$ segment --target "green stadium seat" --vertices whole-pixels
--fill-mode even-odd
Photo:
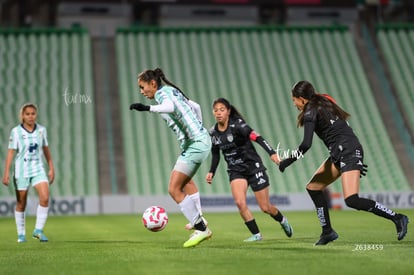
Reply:
[[[98,177],[97,144],[95,126],[94,106],[90,104],[73,103],[67,106],[63,95],[67,87],[72,94],[86,94],[93,98],[93,82],[91,47],[89,34],[83,30],[23,30],[5,31],[0,31],[0,51],[2,59],[0,63],[0,90],[6,95],[7,103],[3,103],[1,110],[0,123],[6,129],[1,132],[4,142],[0,149],[0,155],[5,156],[7,151],[7,141],[11,128],[18,124],[18,111],[22,104],[30,101],[36,103],[39,108],[38,122],[46,126],[48,130],[48,137],[56,172],[55,184],[51,188],[52,196],[71,196],[94,195],[99,194]],[[13,195],[12,189],[0,189],[0,197]]]
[[[303,129],[296,129],[296,111],[291,100],[290,91],[295,82],[304,79],[311,81],[319,91],[332,94],[343,108],[351,113],[350,123],[362,142],[369,167],[369,175],[361,185],[361,192],[395,190],[410,190],[410,186],[401,168],[375,102],[350,31],[343,27],[303,28],[294,27],[276,28],[249,28],[209,29],[198,28],[176,29],[121,29],[116,34],[119,87],[122,115],[124,150],[129,193],[135,195],[149,195],[166,194],[170,171],[179,152],[177,141],[158,115],[130,113],[128,105],[136,101],[151,103],[139,94],[136,79],[138,73],[145,69],[160,67],[164,70],[168,78],[184,90],[189,97],[200,103],[203,113],[205,127],[210,128],[214,123],[211,108],[212,101],[218,97],[226,97],[241,111],[250,125],[272,143],[275,148],[279,142],[282,149],[295,149],[301,141]],[[271,192],[277,194],[303,192],[307,182],[328,154],[327,150],[315,135],[313,148],[305,155],[305,159],[296,163],[282,175],[263,150],[258,148],[267,168],[271,181]],[[194,178],[203,194],[228,194],[230,190],[224,160],[222,160],[213,184],[209,187],[203,180],[209,168],[209,158]],[[342,189],[339,183],[332,186],[334,191]],[[136,155],[145,156],[145,161],[138,161]]]

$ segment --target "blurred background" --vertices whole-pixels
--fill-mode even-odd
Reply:
[[[295,82],[305,79],[310,81],[318,91],[332,95],[343,108],[351,113],[350,124],[363,144],[366,162],[369,166],[368,176],[361,180],[361,194],[374,198],[390,207],[414,208],[414,117],[412,113],[414,106],[414,1],[404,0],[170,0],[91,1],[0,0],[0,158],[3,169],[11,129],[19,124],[18,111],[25,102],[33,102],[39,106],[38,123],[47,127],[51,152],[56,168],[56,179],[52,188],[51,214],[131,213],[153,204],[165,205],[172,211],[179,211],[167,193],[170,172],[180,151],[174,135],[157,114],[130,112],[129,105],[134,102],[156,104],[140,95],[136,80],[138,73],[146,69],[162,68],[167,77],[201,105],[206,129],[214,125],[211,104],[216,97],[226,97],[240,110],[250,125],[283,153],[300,145],[303,130],[296,128],[297,111],[292,104],[290,90]],[[272,201],[284,209],[313,209],[305,191],[305,185],[315,170],[329,154],[326,149],[316,137],[312,149],[298,162],[281,174],[262,149],[258,148],[270,175]],[[211,211],[235,210],[231,196],[224,159],[219,168],[212,186],[206,185],[204,178],[210,166],[210,157],[195,176],[206,208]],[[11,184],[0,188],[0,215],[12,215],[14,206],[14,192]],[[339,181],[330,187],[333,208],[346,208],[341,197],[341,187]]]

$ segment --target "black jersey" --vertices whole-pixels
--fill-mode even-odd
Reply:
[[[314,127],[314,131],[329,149],[333,148],[337,144],[348,142],[349,143],[355,143],[359,144],[359,140],[356,136],[346,120],[341,119],[329,111],[323,108],[317,107],[307,108],[304,114],[304,127]]]
[[[330,160],[343,172],[354,170],[359,170],[365,174],[363,160],[363,149],[361,144],[346,120],[340,118],[325,108],[314,106],[306,105],[303,118],[304,136],[302,143],[299,145],[298,150],[300,152],[299,156],[303,156],[303,154],[311,148],[314,132],[321,139],[329,150],[330,154]],[[299,158],[297,152],[290,157],[282,161],[279,166],[279,170],[283,172],[286,168]]]
[[[250,175],[260,171],[265,171],[266,169],[251,140],[250,139],[250,135],[253,130],[241,119],[234,119],[230,118],[227,129],[223,132],[218,130],[217,123],[210,131],[212,141],[212,150],[213,158],[218,156],[221,149],[228,166],[228,172],[238,172],[246,175]],[[210,172],[215,172],[218,164],[213,162]]]

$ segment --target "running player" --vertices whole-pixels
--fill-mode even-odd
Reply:
[[[197,186],[192,179],[203,161],[208,157],[211,147],[211,141],[207,130],[203,127],[201,111],[199,104],[191,100],[176,86],[167,79],[161,69],[158,68],[154,70],[146,70],[138,75],[138,83],[141,94],[150,99],[155,99],[158,105],[145,105],[141,103],[135,103],[130,105],[130,110],[145,111],[160,113],[167,124],[175,133],[183,151],[178,158],[171,174],[169,185],[169,194],[179,206],[182,212],[189,222],[191,228],[195,229],[188,240],[182,245],[185,247],[193,247],[212,236],[212,232],[207,226],[206,221],[202,215],[200,197]],[[168,85],[163,85],[163,82]]]
[[[219,98],[213,102],[213,113],[217,122],[210,132],[213,145],[212,148],[212,157],[210,170],[206,177],[206,181],[211,184],[220,160],[220,150],[222,151],[224,158],[227,163],[229,178],[233,197],[241,216],[252,235],[244,241],[251,242],[262,240],[262,236],[253,215],[247,206],[246,195],[249,186],[253,191],[260,209],[265,213],[269,214],[274,220],[278,221],[287,236],[291,238],[293,231],[288,221],[276,207],[270,203],[269,192],[269,179],[261,159],[254,147],[252,141],[254,141],[264,148],[274,162],[278,164],[278,156],[265,139],[257,133],[248,125],[235,107],[231,105],[227,99]]]
[[[331,96],[316,93],[312,84],[307,81],[299,81],[292,87],[292,97],[294,104],[300,112],[298,116],[298,127],[304,127],[304,138],[298,149],[300,157],[312,146],[313,133],[316,133],[330,151],[330,156],[317,170],[311,179],[306,188],[316,208],[318,218],[322,227],[322,233],[315,245],[324,245],[337,239],[338,235],[331,226],[327,202],[322,190],[337,179],[341,178],[344,198],[347,206],[359,210],[367,211],[390,220],[395,223],[398,240],[402,240],[407,232],[408,217],[402,214],[398,214],[375,201],[359,197],[360,177],[366,175],[367,167],[363,162],[363,149],[358,139],[346,120],[350,115],[338,106]],[[279,162],[279,168],[281,172],[298,159],[296,155]]]
[[[39,199],[39,204],[37,208],[36,221],[35,228],[32,236],[42,242],[47,242],[48,238],[44,235],[43,231],[48,215],[49,191],[49,183],[52,184],[54,179],[54,168],[50,151],[48,146],[47,133],[46,128],[36,123],[37,115],[37,107],[31,103],[23,105],[20,111],[21,124],[13,128],[11,132],[9,141],[8,152],[6,159],[4,176],[2,180],[4,185],[8,185],[10,180],[9,171],[15,152],[17,152],[14,165],[14,182],[17,201],[15,211],[15,220],[17,228],[18,242],[26,242],[25,231],[25,212],[27,201],[28,190],[31,185],[36,189]],[[43,165],[42,154],[46,159],[49,171],[47,176]]]

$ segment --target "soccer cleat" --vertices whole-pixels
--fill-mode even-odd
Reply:
[[[293,229],[289,223],[288,222],[287,218],[285,216],[280,224],[283,230],[287,236],[288,237],[290,238],[293,234]]]
[[[243,241],[245,242],[253,242],[262,241],[263,239],[261,234],[259,232],[258,234],[254,234],[248,238]]]
[[[211,238],[212,234],[212,231],[208,228],[207,227],[205,231],[196,230],[191,234],[189,239],[183,244],[183,247],[186,248],[193,247],[199,244],[203,241],[208,239]]]
[[[192,226],[191,223],[187,223],[185,226],[185,229],[188,230],[193,230],[194,228],[193,224]],[[202,219],[206,227],[208,226],[208,222],[207,221],[203,216]]]
[[[398,240],[402,240],[405,236],[407,233],[407,226],[409,222],[409,221],[408,217],[402,214],[398,214],[399,216],[400,217],[396,220],[394,222],[396,226]]]
[[[25,235],[18,235],[18,237],[17,242],[20,243],[26,242],[26,239]]]
[[[333,230],[330,233],[326,234],[324,234],[322,233],[319,240],[314,244],[315,246],[320,245],[325,245],[335,240],[339,237],[337,233]]]
[[[44,235],[43,230],[37,229],[35,229],[33,233],[33,238],[40,240],[40,242],[47,242],[48,240],[48,238]]]

